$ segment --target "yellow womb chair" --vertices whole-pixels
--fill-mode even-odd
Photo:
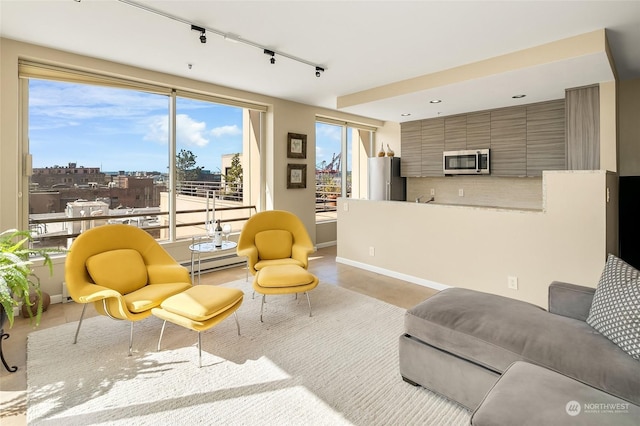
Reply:
[[[254,290],[263,295],[262,299],[260,320],[263,321],[263,312],[266,295],[296,294],[302,292],[306,294],[311,317],[311,304],[308,292],[316,287],[318,283],[318,278],[307,271],[308,265],[308,255],[314,251],[313,245],[304,225],[296,215],[286,211],[273,210],[261,212],[251,217],[246,223],[241,232],[238,243],[237,252],[239,256],[246,256],[249,271],[254,275],[253,286]]]
[[[306,229],[298,217],[290,212],[278,210],[262,211],[254,215],[246,222],[239,237],[237,248],[237,255],[247,257],[247,266],[252,275],[266,266],[289,265],[295,265],[308,269],[308,255],[314,252],[314,248]]]
[[[73,344],[76,343],[87,303],[94,303],[95,309],[101,314],[114,319],[131,321],[129,355],[131,355],[133,338],[133,323],[149,316],[153,308],[160,306],[164,300],[191,287],[190,275],[187,269],[178,264],[157,242],[153,237],[143,230],[129,225],[114,224],[96,227],[82,233],[73,243],[67,256],[65,266],[65,279],[68,292],[75,302],[85,304],[75,335]]]

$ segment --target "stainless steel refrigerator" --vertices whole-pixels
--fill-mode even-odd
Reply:
[[[401,158],[397,157],[372,157],[368,159],[368,195],[370,200],[383,200],[406,201],[406,179],[400,175]]]

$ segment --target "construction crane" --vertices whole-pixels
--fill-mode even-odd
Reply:
[[[327,165],[326,161],[322,161],[320,167],[317,168],[320,173],[337,174],[340,170],[341,160],[341,153],[334,153],[330,162]]]

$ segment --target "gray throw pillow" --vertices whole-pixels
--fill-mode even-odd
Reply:
[[[591,308],[586,322],[599,332],[621,348],[635,359],[640,360],[640,271],[610,253],[595,292]]]

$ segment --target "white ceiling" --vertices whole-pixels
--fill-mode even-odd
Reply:
[[[64,0],[30,1],[0,0],[0,34],[4,37],[32,43],[312,105],[335,109],[339,97],[605,28],[619,76],[622,80],[640,77],[640,1],[530,1],[273,1],[181,1],[135,0],[139,4],[183,20],[178,21],[143,10],[117,0]],[[564,96],[564,89],[610,80],[611,72],[603,55],[593,55],[431,89],[348,107],[342,111],[382,120],[401,121],[560,98]],[[227,41],[222,37],[209,33],[207,43],[202,45],[188,23],[229,33],[277,52],[282,52],[325,67],[327,71],[316,79],[314,67],[276,55],[276,63],[271,65],[261,49]],[[525,99],[513,100],[511,94],[527,94]],[[428,104],[429,99],[443,99],[441,104]]]

